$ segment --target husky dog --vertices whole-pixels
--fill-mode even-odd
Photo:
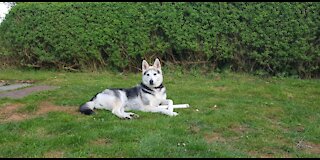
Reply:
[[[173,105],[173,101],[166,98],[166,89],[162,83],[163,81],[163,77],[162,73],[161,66],[159,59],[157,58],[154,63],[152,67],[148,65],[147,61],[143,60],[142,65],[142,82],[138,85],[132,88],[122,89],[106,89],[102,92],[98,93],[88,102],[80,106],[79,111],[84,114],[89,115],[94,113],[93,109],[103,109],[110,110],[114,114],[120,118],[127,119],[131,119],[138,116],[137,114],[130,112],[125,112],[131,110],[137,110],[145,112],[158,112],[170,116],[175,116],[179,114],[175,112],[174,113],[173,108],[186,108],[190,105],[186,104]]]

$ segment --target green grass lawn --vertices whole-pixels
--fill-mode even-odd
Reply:
[[[188,73],[168,70],[164,70],[164,84],[167,89],[167,96],[177,104],[182,103],[188,103],[192,107],[185,109],[175,109],[180,115],[172,117],[157,113],[147,113],[135,111],[140,117],[133,120],[122,120],[118,118],[109,111],[97,110],[95,115],[89,116],[83,115],[77,112],[78,106],[92,98],[92,96],[108,87],[131,87],[139,83],[141,79],[140,74],[120,74],[109,72],[93,72],[77,73],[8,69],[1,69],[0,74],[0,80],[36,80],[36,84],[59,86],[56,90],[37,92],[21,99],[0,99],[0,146],[0,157],[320,157],[320,80],[303,80],[291,78],[261,78],[245,74],[223,73],[209,73],[203,75],[192,72]],[[8,106],[20,106],[15,110],[10,110],[10,114],[5,112]],[[20,115],[20,119],[8,119],[8,116],[17,116]],[[41,111],[55,106],[58,110]]]

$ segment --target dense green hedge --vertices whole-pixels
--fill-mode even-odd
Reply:
[[[294,75],[305,77],[314,77],[319,76],[320,68],[320,51],[319,47],[320,41],[320,3],[252,3],[206,3],[202,2],[196,3],[155,3],[127,3],[123,2],[93,3],[41,3],[18,3],[7,16],[5,21],[0,25],[2,48],[1,56],[14,57],[20,65],[80,69],[94,66],[99,67],[111,66],[120,69],[129,69],[140,68],[141,60],[145,58],[150,61],[156,57],[158,57],[167,62],[191,62],[198,63],[202,62],[213,69],[228,67],[237,71],[245,71],[259,73]]]

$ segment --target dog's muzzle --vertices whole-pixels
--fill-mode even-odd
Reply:
[[[154,84],[153,80],[151,80],[149,81],[150,85],[153,85]]]

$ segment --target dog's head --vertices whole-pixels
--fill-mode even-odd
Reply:
[[[154,63],[153,66],[148,66],[150,65],[146,62],[148,61],[143,60],[142,65],[142,83],[151,88],[157,87],[161,85],[163,81],[163,77],[162,73],[161,66],[159,59],[157,58]]]

